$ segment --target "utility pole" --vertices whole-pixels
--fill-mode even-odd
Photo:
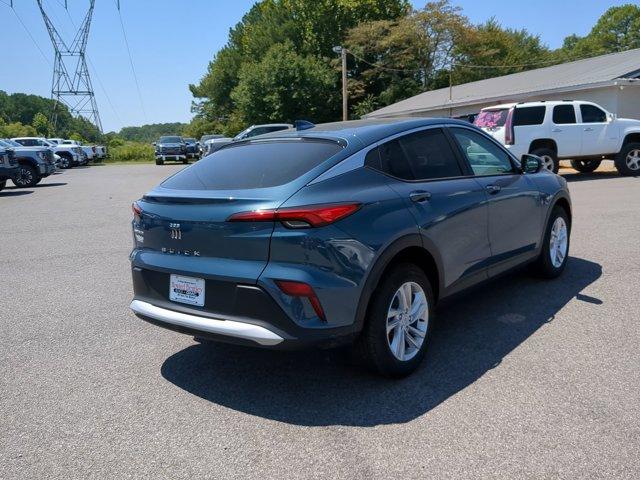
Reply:
[[[348,50],[341,46],[333,47],[333,52],[341,54],[342,74],[342,105],[343,121],[348,121],[348,98],[347,81],[348,83],[347,74],[347,56]]]
[[[44,22],[50,36],[55,52],[54,66],[51,95],[56,102],[51,118],[51,123],[55,131],[57,124],[57,103],[63,104],[68,107],[72,115],[83,117],[92,123],[102,132],[102,126],[86,61],[86,49],[91,22],[95,4],[95,0],[89,0],[89,8],[70,46],[63,40],[44,9],[42,0],[37,0]]]
[[[449,105],[450,103],[449,111],[449,115],[451,118],[452,114],[452,105],[451,107],[452,101],[452,86],[453,88],[452,82],[452,78],[453,62],[451,62],[449,68]]]

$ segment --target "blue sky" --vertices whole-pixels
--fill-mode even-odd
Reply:
[[[118,130],[123,126],[175,121],[189,121],[191,96],[187,84],[199,82],[215,52],[225,44],[229,28],[237,23],[255,1],[251,0],[158,0],[154,1],[120,0],[121,12],[141,89],[143,109],[136,90],[114,0],[97,0],[87,51],[94,88],[105,131]],[[601,14],[611,6],[629,3],[634,0],[453,0],[474,23],[481,23],[494,15],[503,26],[526,29],[540,35],[543,41],[552,48],[560,46],[564,37],[572,33],[585,36]],[[47,58],[45,59],[9,7],[10,0],[0,0],[0,42],[2,54],[0,73],[0,89],[10,93],[17,92],[33,93],[48,97],[50,93],[53,51],[35,0],[13,0],[15,10]],[[63,7],[64,0],[44,0],[44,4],[54,21],[68,37],[74,28]],[[78,24],[88,4],[88,0],[68,0],[70,17]],[[422,8],[426,1],[413,1],[414,5]]]

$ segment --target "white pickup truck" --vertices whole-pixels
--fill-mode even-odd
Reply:
[[[524,154],[530,153],[541,157],[544,167],[557,173],[560,160],[570,159],[572,167],[581,172],[593,172],[604,159],[614,160],[616,168],[621,175],[629,176],[640,175],[640,120],[618,118],[595,103],[583,101],[540,101],[523,103],[498,105],[482,109],[473,122],[502,143],[519,159]]]

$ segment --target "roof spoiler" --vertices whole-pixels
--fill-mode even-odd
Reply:
[[[294,126],[297,131],[300,131],[310,129],[315,127],[316,125],[309,121],[303,120],[295,120],[294,122]]]

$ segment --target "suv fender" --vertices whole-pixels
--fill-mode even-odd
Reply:
[[[19,165],[27,165],[33,167],[38,175],[39,173],[39,166],[38,162],[31,157],[19,155],[17,151],[16,154],[16,161],[17,159]]]
[[[371,298],[376,289],[383,274],[392,261],[396,258],[404,251],[415,248],[423,251],[433,259],[437,272],[431,272],[437,274],[437,281],[432,287],[435,292],[437,302],[437,292],[442,291],[441,287],[443,282],[442,275],[441,260],[439,256],[434,254],[437,250],[428,247],[432,246],[427,238],[416,233],[404,236],[396,240],[386,247],[376,260],[370,270],[364,284],[357,307],[354,328],[355,332],[359,333],[363,328]]]
[[[565,209],[568,217],[569,223],[568,228],[570,233],[572,226],[572,206],[571,201],[569,197],[566,193],[562,192],[558,192],[548,203],[552,206],[547,211],[545,217],[543,225],[542,232],[540,239],[538,243],[536,251],[539,253],[542,248],[546,231],[546,226],[548,222],[554,208],[559,205]]]
[[[621,145],[621,150],[626,145],[630,143],[640,143],[640,128],[638,129],[626,129],[624,132],[625,135],[623,141]]]

